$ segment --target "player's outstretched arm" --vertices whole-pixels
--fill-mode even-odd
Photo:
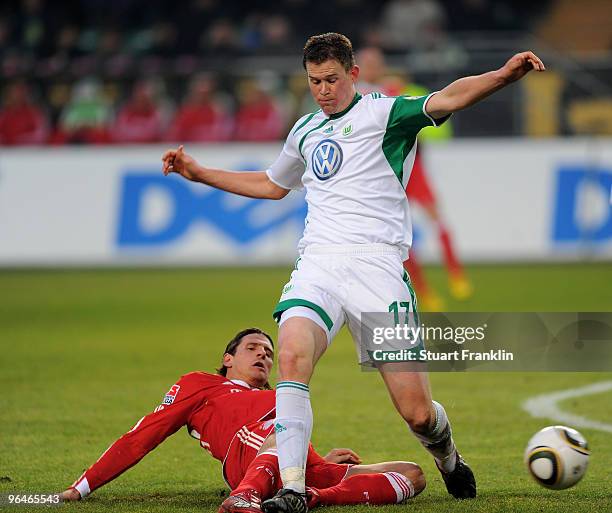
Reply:
[[[202,397],[198,392],[184,397],[178,395],[174,403],[167,405],[160,405],[151,413],[141,418],[131,429],[112,444],[89,469],[84,472],[72,485],[60,494],[63,500],[70,501],[78,500],[111,481],[136,464],[147,454],[179,429],[186,424],[194,408],[201,403]]]
[[[520,79],[532,70],[540,72],[546,70],[543,63],[531,50],[517,54],[508,60],[504,66],[497,70],[476,76],[464,77],[453,82],[429,99],[426,105],[427,114],[435,119],[442,118],[454,112],[461,110],[478,102],[507,85]]]
[[[165,176],[171,173],[176,173],[191,181],[203,183],[210,186],[247,197],[267,199],[281,199],[287,195],[289,191],[272,182],[264,171],[248,172],[237,172],[207,168],[199,165],[195,159],[184,152],[184,148],[182,144],[175,150],[167,150],[162,157],[162,170]]]

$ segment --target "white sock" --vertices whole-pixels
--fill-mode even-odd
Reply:
[[[441,404],[435,401],[432,401],[436,414],[436,418],[433,424],[426,433],[419,433],[413,432],[424,448],[431,453],[439,467],[446,473],[452,472],[456,464],[456,447],[452,438],[452,430],[445,410]]]
[[[276,384],[276,419],[275,424],[276,440],[280,473],[284,488],[289,488],[299,493],[305,493],[305,468],[308,448],[312,431],[313,419],[308,386],[302,383],[291,381],[283,381]]]

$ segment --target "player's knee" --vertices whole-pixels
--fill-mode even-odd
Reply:
[[[412,483],[414,488],[414,495],[418,495],[420,493],[425,489],[426,485],[426,481],[425,476],[420,466],[414,463],[409,463],[407,468],[404,474]]]
[[[424,407],[405,406],[400,408],[400,413],[409,426],[412,431],[420,434],[429,432],[433,417],[431,408],[426,406]]]
[[[396,470],[402,474],[412,483],[414,490],[414,495],[418,495],[420,493],[425,489],[426,485],[426,481],[425,476],[420,466],[415,463],[411,462],[401,462],[401,467]]]

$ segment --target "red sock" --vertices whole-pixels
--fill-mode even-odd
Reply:
[[[462,275],[463,273],[462,267],[455,253],[450,239],[450,235],[446,228],[442,225],[439,225],[439,239],[443,252],[444,260],[449,273],[453,276]]]
[[[281,482],[277,456],[270,454],[263,454],[258,456],[250,463],[242,480],[238,486],[232,491],[232,495],[241,492],[253,489],[258,491],[262,500],[271,497],[280,487]]]
[[[326,489],[314,490],[319,497],[318,504],[323,505],[346,505],[367,504],[374,505],[393,504],[402,502],[414,495],[414,488],[412,484],[404,475],[394,472],[354,475],[342,481],[337,485]]]

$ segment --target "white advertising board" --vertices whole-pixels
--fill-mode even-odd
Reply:
[[[132,265],[251,265],[289,263],[296,259],[296,245],[303,229],[306,210],[303,194],[293,193],[279,202],[242,198],[160,173],[160,157],[166,147],[144,146],[140,147],[27,148],[15,149],[0,148],[0,266]],[[504,140],[462,140],[424,148],[424,159],[442,214],[462,257],[467,261],[487,261],[580,259],[586,256],[612,259],[612,142],[606,139],[591,141],[577,139],[536,141],[512,139]],[[241,170],[263,169],[276,157],[281,145],[230,144],[187,148],[195,157],[213,167]],[[425,261],[439,258],[435,226],[415,204],[416,248]]]

